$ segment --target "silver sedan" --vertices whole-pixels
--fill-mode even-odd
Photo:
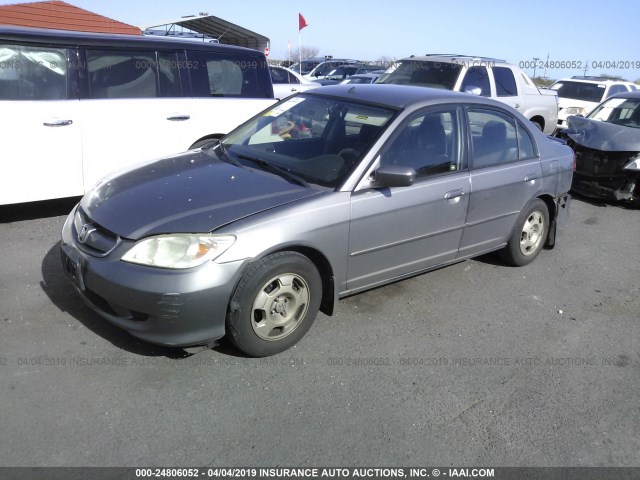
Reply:
[[[62,264],[83,300],[103,318],[146,341],[179,347],[210,345],[224,336],[249,356],[269,356],[291,347],[309,331],[319,309],[329,315],[340,298],[498,249],[509,264],[524,266],[533,260],[544,247],[553,247],[557,230],[568,213],[574,153],[563,143],[545,136],[517,111],[492,100],[453,92],[416,87],[385,85],[336,85],[292,96],[243,124],[213,146],[167,158],[103,180],[85,196],[69,216],[62,231]]]

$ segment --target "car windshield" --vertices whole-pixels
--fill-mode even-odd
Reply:
[[[633,128],[640,128],[640,99],[611,98],[604,102],[593,110],[587,117],[588,118]]]
[[[295,63],[289,68],[295,72],[300,74],[305,75],[311,72],[320,62],[318,61],[310,61],[304,60],[300,63]]]
[[[564,82],[558,82],[550,87],[553,90],[557,91],[558,97],[591,102],[601,102],[603,98],[606,89],[605,85],[601,84],[586,83],[582,82],[562,81]]]
[[[402,60],[396,65],[388,70],[375,83],[410,85],[415,85],[453,90],[463,65],[443,62],[408,60]]]
[[[299,179],[298,183],[306,182],[326,187],[335,188],[341,185],[371,147],[396,113],[393,109],[312,95],[303,94],[285,100],[275,105],[272,109],[253,119],[225,137],[222,142],[224,153],[246,166],[259,168],[276,173],[276,168],[289,174],[288,179]]]

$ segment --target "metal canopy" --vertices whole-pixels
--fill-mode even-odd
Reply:
[[[181,27],[219,40],[219,43],[250,48],[262,51],[269,45],[270,39],[264,36],[232,23],[215,16],[206,14],[183,16],[178,19],[154,25],[150,25],[142,28],[143,32],[149,30],[148,34],[155,35],[160,35],[163,30],[166,36],[181,36],[181,32],[175,27]]]

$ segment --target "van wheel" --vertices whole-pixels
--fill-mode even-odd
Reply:
[[[288,349],[298,342],[309,330],[318,312],[322,295],[322,282],[318,271],[313,263],[306,257],[296,252],[280,252],[265,257],[249,265],[241,279],[228,307],[226,325],[228,338],[238,349],[251,356],[262,357],[276,354]]]
[[[514,266],[524,266],[532,262],[540,252],[545,244],[549,229],[549,216],[548,209],[544,201],[535,198],[522,212],[516,223],[514,230],[506,246],[501,252],[504,260],[508,263]]]

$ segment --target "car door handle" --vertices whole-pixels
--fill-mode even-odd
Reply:
[[[537,174],[535,173],[529,173],[531,174],[527,174],[524,178],[524,182],[529,182],[533,181],[538,178]]]
[[[45,126],[52,127],[56,127],[72,125],[74,121],[70,120],[59,120],[55,119],[57,120],[51,120],[43,122],[44,127]]]
[[[464,190],[462,189],[456,189],[458,190],[453,190],[445,193],[444,198],[444,199],[449,200],[453,199],[458,198],[464,195]]]
[[[174,121],[183,121],[188,120],[190,119],[190,115],[175,115],[167,117],[167,120]]]

